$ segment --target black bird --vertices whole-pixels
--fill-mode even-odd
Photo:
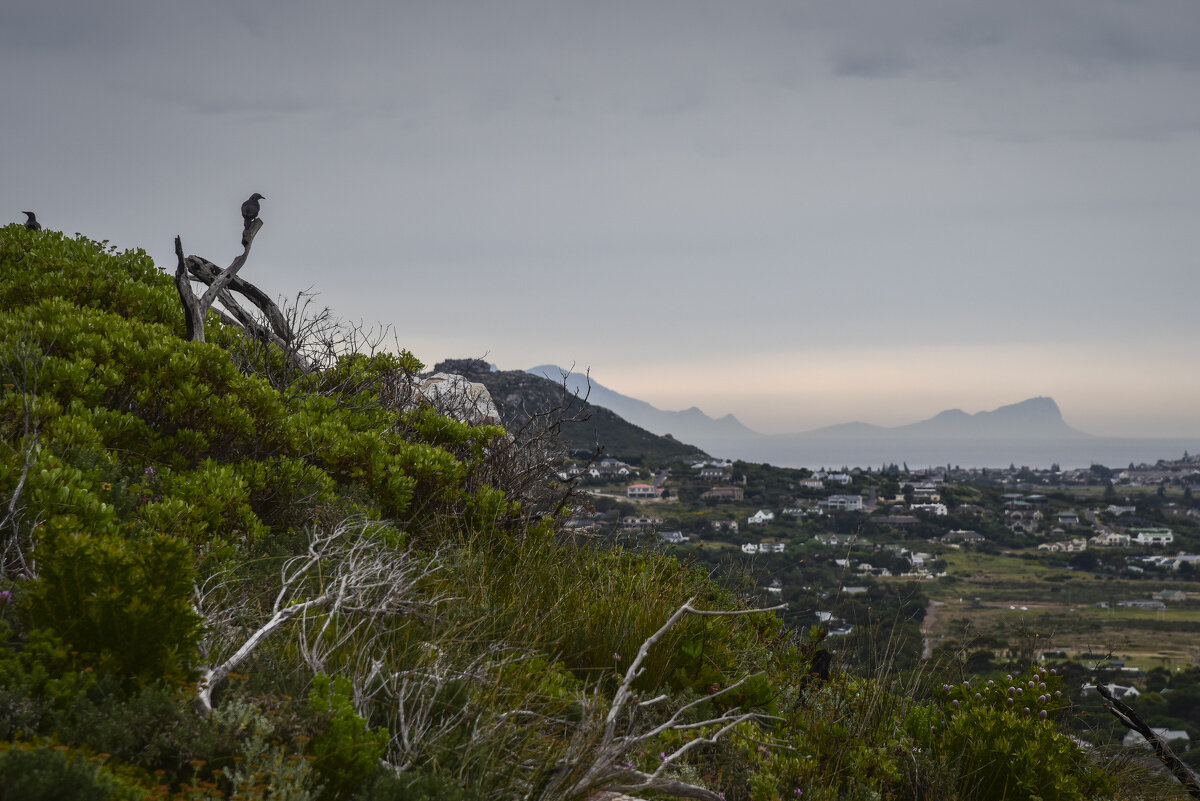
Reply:
[[[258,193],[254,193],[241,206],[241,213],[243,217],[245,226],[248,227],[254,219],[258,217],[260,209],[259,200],[266,197]]]
[[[27,220],[25,223],[25,228],[31,230],[41,230],[42,228],[41,224],[37,221],[34,212],[28,211],[22,211],[27,216]]]

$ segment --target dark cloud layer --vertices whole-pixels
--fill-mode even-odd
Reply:
[[[0,4],[0,130],[5,201],[14,211],[34,207],[49,225],[147,248],[166,265],[177,232],[189,249],[220,261],[230,254],[238,203],[253,190],[267,195],[253,267],[262,283],[284,294],[311,286],[345,315],[402,324],[402,340],[428,359],[486,351],[508,368],[556,360],[609,369],[692,364],[703,353],[725,366],[783,349],[866,347],[897,337],[918,350],[952,340],[974,347],[1121,343],[1153,331],[1151,341],[1194,342],[1199,161],[1200,13],[1189,0],[852,3],[726,2],[249,3],[53,2]],[[1112,366],[1096,355],[1092,378]],[[543,314],[513,313],[534,303]]]

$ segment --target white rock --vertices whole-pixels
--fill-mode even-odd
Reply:
[[[439,413],[470,425],[502,425],[501,418],[487,388],[482,384],[469,381],[461,375],[446,373],[437,373],[428,377],[415,379],[411,388],[411,394],[407,393],[402,408],[407,409],[426,404]]]

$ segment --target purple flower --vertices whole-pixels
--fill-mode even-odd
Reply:
[[[0,591],[0,603],[8,603],[11,598],[11,592],[8,590]]]
[[[615,652],[612,654],[612,658],[617,661],[620,661],[621,657],[622,656],[618,653],[620,652]]]
[[[148,466],[144,471],[144,475],[151,476],[155,475],[155,471],[152,466]]]

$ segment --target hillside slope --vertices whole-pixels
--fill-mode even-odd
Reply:
[[[704,458],[708,455],[700,449],[669,437],[659,436],[625,420],[616,413],[585,398],[587,390],[558,382],[523,371],[496,371],[480,360],[457,359],[440,362],[434,367],[435,372],[448,372],[462,375],[487,387],[507,428],[520,431],[532,415],[564,406],[567,417],[577,419],[562,426],[562,433],[573,455],[587,457],[599,446],[606,455],[636,464],[691,458]]]
[[[388,388],[424,369],[410,354],[343,354],[312,373],[280,379],[280,354],[209,318],[207,343],[186,342],[175,287],[141,252],[114,253],[100,243],[12,225],[0,229],[0,793],[20,799],[384,801],[582,800],[611,789],[712,800],[976,797],[976,776],[993,777],[1001,798],[1103,799],[1115,784],[1054,726],[1064,704],[1040,701],[1046,720],[1005,708],[999,685],[980,705],[914,678],[907,684],[850,657],[831,671],[819,634],[788,632],[774,613],[751,610],[706,574],[656,550],[637,552],[576,540],[562,528],[576,501],[544,462],[517,458],[499,426],[469,426],[425,406],[394,408]],[[983,730],[1012,748],[966,736]]]

